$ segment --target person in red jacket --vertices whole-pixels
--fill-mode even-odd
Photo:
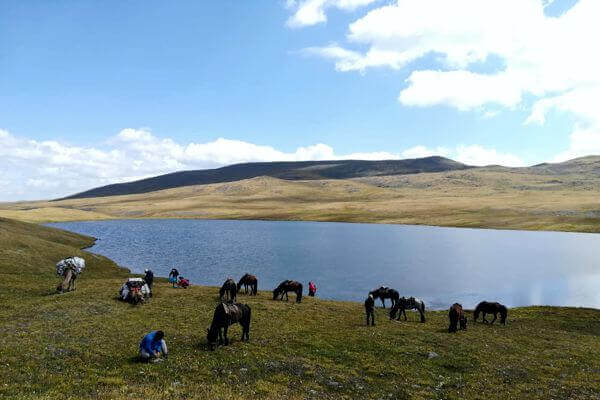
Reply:
[[[309,282],[309,296],[314,297],[316,292],[316,286],[313,282]]]

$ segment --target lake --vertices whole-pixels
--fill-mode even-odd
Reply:
[[[600,235],[592,234],[473,229],[396,225],[308,222],[196,220],[172,220],[123,220],[53,223],[48,225],[95,237],[99,239],[89,251],[106,256],[137,274],[150,267],[157,276],[167,276],[171,268],[175,267],[194,284],[220,286],[229,275],[237,279],[246,272],[254,274],[259,278],[259,290],[271,290],[283,279],[299,280],[304,284],[306,293],[309,279],[317,283],[317,296],[330,299],[362,301],[371,289],[384,285],[396,288],[401,295],[421,297],[429,308],[444,309],[456,301],[471,309],[481,300],[499,301],[509,306],[550,305],[600,307]]]

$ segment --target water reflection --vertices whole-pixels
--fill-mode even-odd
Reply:
[[[91,250],[104,255],[138,273],[150,267],[159,275],[165,276],[175,266],[196,284],[219,285],[228,275],[237,278],[247,271],[259,276],[259,289],[270,289],[283,279],[312,280],[317,282],[319,297],[346,300],[362,300],[370,289],[383,284],[397,288],[401,294],[422,297],[430,308],[446,308],[455,301],[471,308],[481,299],[501,301],[511,307],[537,304],[600,307],[598,250],[600,246],[600,235],[547,232],[504,231],[393,225],[293,222],[172,220],[121,220],[113,221],[57,223],[51,225],[101,238]]]

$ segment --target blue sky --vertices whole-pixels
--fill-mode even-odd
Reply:
[[[154,1],[7,1],[0,2],[0,169],[0,201],[60,196],[90,187],[184,169],[215,167],[233,162],[287,159],[360,158],[401,158],[440,154],[472,164],[523,165],[564,159],[600,151],[600,131],[595,106],[578,106],[593,95],[599,80],[588,70],[569,73],[572,63],[598,64],[584,47],[595,27],[585,16],[599,10],[594,1],[527,0],[491,1],[458,0],[449,10],[442,0],[405,1],[352,0]],[[569,56],[557,57],[563,45]],[[443,22],[436,19],[440,11],[447,17]],[[571,47],[582,45],[583,52],[574,52]],[[518,31],[518,40],[509,38]]]

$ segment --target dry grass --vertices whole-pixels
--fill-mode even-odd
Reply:
[[[451,172],[364,178],[350,180],[289,181],[263,177],[230,183],[185,187],[143,194],[50,202],[17,203],[0,205],[0,216],[33,222],[106,219],[111,218],[179,218],[301,220],[417,224],[465,227],[600,232],[600,179],[597,174],[549,175],[529,173],[525,170],[511,170],[500,168],[489,168]]]

